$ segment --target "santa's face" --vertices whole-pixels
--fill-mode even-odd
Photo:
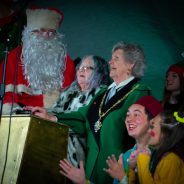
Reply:
[[[54,30],[47,29],[33,30],[28,29],[30,28],[26,28],[23,32],[23,37],[22,39],[23,43],[22,56],[22,60],[25,69],[24,73],[30,85],[34,89],[38,89],[44,92],[49,92],[57,89],[62,86],[63,80],[63,73],[65,69],[65,59],[66,51],[65,47],[62,42],[62,36]]]

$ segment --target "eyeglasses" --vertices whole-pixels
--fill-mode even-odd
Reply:
[[[33,33],[39,36],[48,37],[52,37],[56,35],[56,30],[52,29],[45,29],[41,28],[43,29],[38,29],[32,30],[32,34]]]
[[[90,66],[82,66],[80,67],[79,67],[78,71],[83,71],[94,70],[94,67]]]

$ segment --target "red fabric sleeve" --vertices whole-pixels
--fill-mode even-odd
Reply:
[[[74,81],[76,76],[75,65],[73,61],[70,57],[71,56],[67,55],[66,60],[66,68],[64,74],[64,82],[62,88],[64,88],[68,86]]]
[[[21,55],[22,48],[23,47],[19,46],[9,52],[7,62],[6,70],[5,85],[5,89],[6,91],[4,95],[4,99],[3,104],[7,104],[5,103],[11,104],[12,102],[21,106],[39,106],[43,107],[43,95],[38,95],[28,94],[21,88],[28,88],[28,83],[24,76],[23,71],[23,66],[20,59]],[[2,74],[4,62],[1,62],[0,65],[1,76],[0,77],[1,83],[2,81]],[[12,88],[16,87],[15,88],[16,93],[13,93],[14,89]]]

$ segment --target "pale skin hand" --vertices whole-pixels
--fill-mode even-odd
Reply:
[[[108,165],[108,169],[103,168],[105,169],[103,170],[108,173],[111,177],[120,181],[122,180],[122,179],[125,175],[124,167],[123,164],[122,155],[119,156],[119,160],[117,161],[115,156],[113,155],[110,157],[109,155],[106,161],[107,165]]]
[[[28,106],[23,108],[26,110],[31,110],[31,111],[33,115],[41,117],[41,118],[46,119],[52,121],[56,121],[56,117],[54,116],[50,116],[44,108],[36,106],[37,107],[35,107]]]
[[[137,164],[137,154],[138,154],[137,150],[133,152],[132,152],[128,160],[128,164],[130,169],[134,170],[136,168]]]
[[[85,177],[85,173],[83,163],[84,162],[80,161],[80,168],[77,168],[72,165],[72,164],[67,161],[67,159],[63,159],[65,160],[60,160],[59,165],[61,169],[59,172],[66,177],[73,181],[74,183],[79,184],[87,184],[87,181]]]
[[[150,155],[150,151],[149,150],[147,147],[143,147],[145,148],[134,150],[136,151],[132,152],[129,158],[128,165],[129,163],[129,168],[130,168],[134,170],[136,168],[137,164],[137,158],[140,153],[143,154]]]

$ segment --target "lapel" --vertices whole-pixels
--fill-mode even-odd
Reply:
[[[101,117],[101,122],[103,125],[103,121],[106,116],[111,112],[122,107],[123,104],[125,100],[122,100],[120,103],[113,107],[113,109],[112,106],[125,96],[132,88],[134,84],[136,84],[138,80],[137,79],[133,79],[132,81],[128,83],[128,84],[118,91],[116,93],[107,103],[105,103],[105,99],[107,96],[109,90],[103,93],[97,97],[91,105],[91,106],[88,112],[87,116],[89,123],[90,128],[95,138],[97,145],[99,146],[100,137],[100,133],[101,129],[98,130],[100,131],[95,132],[94,128],[95,124],[99,119],[100,118],[99,113],[99,109],[102,102],[102,111],[103,113],[109,110],[111,107],[112,109],[102,118]],[[103,99],[104,97],[104,101],[103,103]]]
[[[130,91],[134,84],[135,84],[139,81],[136,79],[134,79],[131,81],[126,85],[124,87],[117,91],[115,95],[108,100],[107,103],[104,104],[103,102],[102,110],[103,112],[107,110],[108,109],[120,99],[121,99]],[[121,102],[119,105],[112,109],[114,110],[118,108],[123,104]]]

